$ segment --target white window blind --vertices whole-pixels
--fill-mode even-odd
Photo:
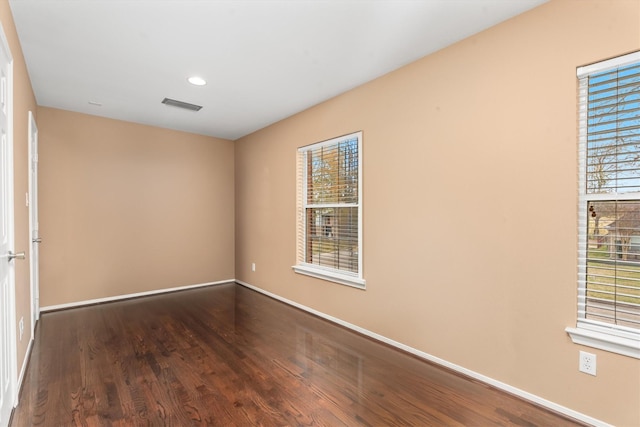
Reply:
[[[365,286],[362,279],[361,166],[361,148],[362,132],[352,134],[304,147],[298,149],[298,228],[297,233],[298,247],[296,271],[355,286]]]
[[[628,341],[634,355],[640,334],[640,53],[636,53],[579,69],[579,204],[578,209],[579,265],[578,278],[579,290],[578,325],[597,332],[612,333]]]

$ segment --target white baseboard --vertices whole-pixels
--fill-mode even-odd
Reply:
[[[437,357],[411,347],[350,323],[295,302],[239,280],[235,280],[236,283],[275,299],[355,331],[364,335],[402,350],[426,360],[437,364],[475,379],[549,409],[597,427],[611,427],[611,425],[599,420],[553,402],[538,396],[458,365],[449,362]]]
[[[23,382],[31,352],[34,342],[34,335],[33,333],[31,337],[30,337],[28,345],[19,375],[18,380],[16,386],[16,391],[14,401],[14,408],[18,406],[21,387]]]
[[[129,294],[120,295],[102,298],[74,302],[62,304],[41,307],[39,311],[43,312],[74,308],[83,306],[115,301],[140,297],[149,296],[166,293],[203,287],[235,282],[234,278],[220,281],[191,285],[155,290]]]

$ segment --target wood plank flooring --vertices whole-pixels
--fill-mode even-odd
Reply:
[[[481,383],[454,373],[372,340],[236,284],[223,285],[44,314],[41,318],[20,398],[11,423],[12,427],[41,426],[353,426],[575,426],[580,424]]]

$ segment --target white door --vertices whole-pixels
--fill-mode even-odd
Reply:
[[[13,152],[11,128],[12,122],[12,61],[4,33],[0,30],[0,184],[0,335],[0,427],[7,427],[14,401],[15,373],[15,318],[14,261],[9,256],[9,251],[13,250]]]
[[[30,261],[31,283],[31,337],[33,339],[36,322],[39,318],[39,244],[42,240],[39,236],[38,201],[38,131],[33,113],[29,110],[29,163],[30,167],[29,186],[29,203],[31,248],[29,260]]]

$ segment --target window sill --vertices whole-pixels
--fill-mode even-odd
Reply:
[[[565,330],[570,336],[574,343],[591,347],[615,353],[634,358],[640,359],[640,334],[636,333],[623,331],[608,327],[579,321],[576,328],[567,327]]]
[[[333,270],[325,269],[309,264],[299,264],[292,267],[296,273],[305,275],[337,283],[348,286],[355,287],[361,289],[365,289],[366,281],[358,276],[337,272]]]

